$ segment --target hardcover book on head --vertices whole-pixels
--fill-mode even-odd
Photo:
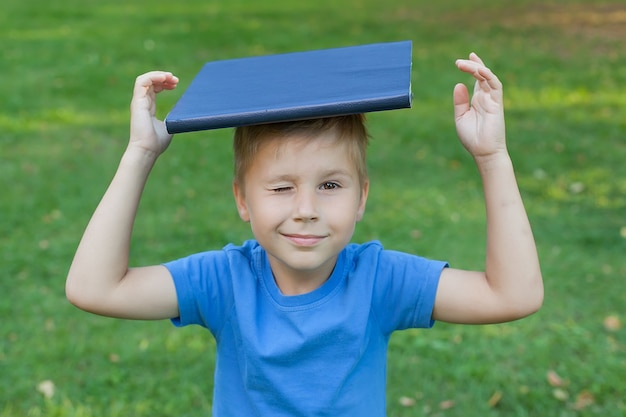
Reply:
[[[165,119],[168,133],[179,133],[265,123],[315,118],[407,108],[411,106],[411,61],[412,41],[401,41],[319,50],[225,60],[206,63]]]

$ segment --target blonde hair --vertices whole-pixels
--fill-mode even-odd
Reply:
[[[337,132],[337,139],[348,143],[351,157],[355,164],[362,186],[368,178],[366,162],[366,154],[369,137],[365,124],[365,116],[361,114],[285,122],[255,125],[238,127],[235,129],[233,146],[234,150],[234,181],[240,184],[244,183],[245,175],[251,164],[259,148],[267,139],[284,138],[295,135],[310,138],[331,131]]]

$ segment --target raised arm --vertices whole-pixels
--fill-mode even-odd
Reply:
[[[457,67],[462,71],[473,75],[476,81],[471,104],[468,89],[461,83],[454,88],[454,110],[457,132],[461,142],[474,158],[483,182],[487,221],[487,241],[485,271],[481,272],[460,270],[449,268],[442,273],[433,314],[433,319],[458,323],[494,323],[514,320],[531,314],[539,309],[543,301],[543,283],[533,235],[517,184],[511,160],[506,147],[502,89],[502,84],[477,55],[472,53],[469,60],[457,60]]]
[[[70,302],[80,308],[93,313],[114,317],[137,319],[155,319],[176,317],[178,313],[176,293],[168,270],[162,266],[155,266],[132,269],[128,266],[131,234],[139,201],[149,174],[157,158],[169,145],[172,136],[167,133],[163,122],[156,119],[156,94],[164,90],[170,90],[176,87],[178,79],[169,72],[151,72],[140,76],[136,79],[131,106],[130,141],[112,181],[88,224],[71,265],[66,282],[66,294]]]

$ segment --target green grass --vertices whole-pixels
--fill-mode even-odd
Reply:
[[[405,39],[414,40],[413,110],[370,115],[372,188],[366,215],[354,240],[380,239],[390,247],[450,261],[457,268],[481,268],[484,256],[484,217],[480,183],[473,163],[455,138],[450,95],[456,81],[470,82],[453,65],[455,59],[476,50],[502,79],[505,89],[509,146],[539,247],[546,288],[545,308],[529,319],[497,326],[456,326],[439,323],[432,331],[401,331],[391,338],[388,369],[388,415],[395,416],[623,416],[626,412],[626,307],[626,94],[626,6],[617,1],[537,1],[415,2],[362,0],[299,2],[210,1],[164,2],[30,1],[6,0],[0,18],[1,67],[5,84],[0,115],[0,241],[3,276],[0,286],[0,416],[210,416],[214,343],[208,333],[198,328],[175,329],[168,323],[118,321],[84,314],[66,303],[63,290],[65,275],[82,231],[115,169],[128,136],[128,106],[134,76],[156,67],[173,71],[182,78],[180,89],[159,98],[162,116],[168,111],[206,60]],[[249,238],[249,228],[238,220],[230,192],[231,158],[229,130],[180,135],[159,162],[149,182],[136,225],[132,256],[133,264],[151,264]],[[54,383],[54,393],[49,399],[37,389],[44,380]],[[604,321],[608,318],[620,320],[619,327]],[[547,377],[550,370],[561,378]]]

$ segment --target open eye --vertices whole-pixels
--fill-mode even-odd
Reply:
[[[320,187],[323,190],[331,190],[336,189],[340,187],[339,184],[329,181],[321,184]]]

